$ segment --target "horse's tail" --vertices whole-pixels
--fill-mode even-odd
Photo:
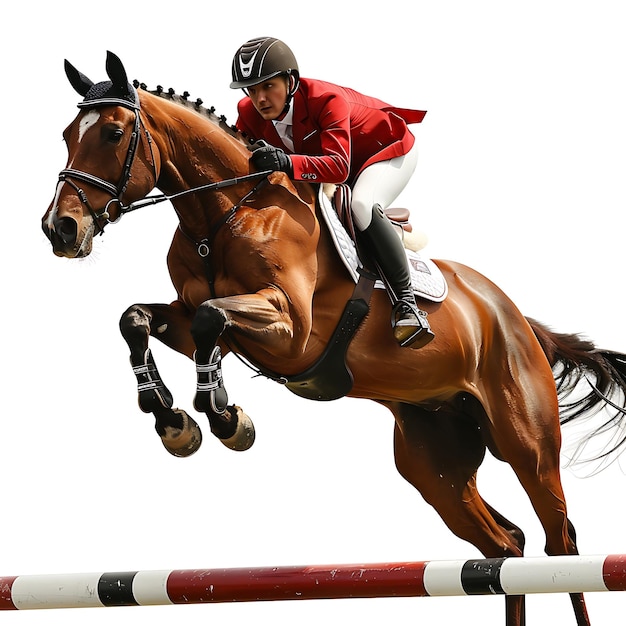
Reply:
[[[593,416],[604,409],[608,409],[608,417],[599,426],[595,426],[581,441],[574,456],[578,461],[603,461],[614,460],[626,447],[626,354],[605,350],[597,349],[593,343],[577,334],[556,333],[543,324],[531,318],[527,318],[553,370],[559,402],[561,424],[567,424],[578,418]],[[604,442],[600,452],[596,452],[589,458],[583,458],[582,452],[587,446],[591,439],[599,436]],[[578,384],[585,381],[587,389],[582,391]]]

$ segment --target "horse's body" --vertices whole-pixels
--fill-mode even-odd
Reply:
[[[132,105],[111,101],[110,88],[105,99],[94,99],[88,79],[69,66],[68,77],[85,99],[79,114],[65,132],[70,159],[42,223],[57,256],[78,257],[89,254],[93,236],[105,221],[101,208],[113,219],[120,215],[121,200],[135,202],[157,187],[171,197],[180,221],[168,255],[168,267],[179,298],[171,304],[132,305],[119,322],[138,381],[140,408],[155,415],[157,431],[169,452],[183,457],[197,450],[201,440],[198,426],[186,412],[173,408],[172,398],[159,377],[148,348],[149,335],[196,360],[199,381],[194,407],[208,416],[212,432],[233,449],[247,449],[254,439],[251,423],[241,408],[228,404],[221,379],[220,355],[234,349],[262,371],[288,377],[304,372],[319,360],[355,287],[316,214],[316,195],[310,184],[294,184],[281,173],[271,174],[268,184],[252,190],[258,180],[247,180],[249,153],[244,141],[208,116],[143,90]],[[565,364],[565,378],[582,368],[595,375],[600,393],[625,384],[612,353],[600,353],[574,336],[558,335],[522,315],[501,290],[477,272],[456,262],[436,261],[448,282],[449,296],[441,303],[422,302],[437,338],[421,350],[398,347],[389,328],[390,302],[383,290],[373,290],[369,312],[350,344],[345,358],[355,380],[349,396],[373,399],[388,407],[395,416],[395,454],[398,471],[421,492],[455,534],[473,544],[487,557],[521,556],[525,542],[522,531],[487,504],[476,490],[476,473],[486,449],[511,465],[529,496],[545,531],[547,554],[576,554],[574,529],[569,522],[559,471],[560,442],[559,405],[552,365]],[[107,68],[113,89],[124,92],[127,76],[115,55],[109,54]],[[102,186],[102,180],[115,184],[122,176],[133,129],[138,137],[128,179],[119,183],[116,194]],[[524,624],[523,598],[507,598],[507,626]],[[192,188],[234,177],[243,181],[230,186],[175,196]],[[589,624],[581,593],[572,595],[578,625]],[[592,408],[599,400],[590,393],[584,408]],[[210,251],[204,260],[197,250]]]

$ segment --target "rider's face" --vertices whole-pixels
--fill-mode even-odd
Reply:
[[[277,76],[271,79],[250,87],[247,90],[255,108],[265,120],[274,120],[280,117],[283,112],[288,96],[288,80],[282,76]]]

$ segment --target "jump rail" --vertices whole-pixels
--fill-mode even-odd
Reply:
[[[9,576],[0,577],[0,610],[72,608],[291,600],[478,595],[504,594],[521,595],[540,593],[618,591],[626,591],[626,555],[603,555],[599,556],[574,556],[411,562],[352,565],[302,566],[174,570],[73,574]]]

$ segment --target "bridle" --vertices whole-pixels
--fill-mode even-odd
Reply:
[[[109,105],[123,106],[135,112],[134,127],[131,136],[120,179],[117,184],[113,184],[93,174],[72,168],[63,169],[59,174],[59,181],[69,184],[76,192],[82,204],[87,208],[95,226],[98,230],[98,234],[102,235],[106,224],[117,222],[126,211],[121,198],[127,188],[131,178],[131,170],[142,135],[143,128],[148,149],[146,150],[148,158],[153,168],[156,182],[157,174],[150,133],[141,118],[139,99],[135,91],[135,102],[114,98],[104,98],[82,102],[78,106],[82,108],[94,108]],[[113,196],[100,211],[94,209],[89,201],[85,192],[75,181],[87,183]],[[110,220],[110,206],[115,203],[119,204],[120,210],[119,216],[114,220]],[[105,224],[101,225],[102,220]]]
[[[147,156],[154,170],[155,185],[157,180],[156,164],[153,151],[151,135],[142,120],[138,95],[135,90],[135,102],[113,98],[102,98],[79,103],[79,108],[92,108],[108,105],[118,105],[135,111],[134,127],[129,144],[120,180],[116,185],[93,174],[72,168],[63,169],[59,174],[58,181],[69,184],[76,192],[82,204],[87,208],[99,235],[103,234],[105,225],[118,222],[124,214],[143,207],[174,199],[187,194],[220,189],[251,180],[261,179],[262,180],[223,216],[220,225],[230,219],[248,197],[254,194],[272,171],[264,171],[206,184],[169,195],[161,194],[145,197],[126,205],[122,201],[122,196],[126,190],[131,178],[131,170],[144,129],[147,146]],[[85,192],[75,181],[87,183],[113,196],[100,211],[94,209],[89,201]],[[110,206],[115,203],[119,204],[119,216],[114,220],[110,219]],[[201,246],[208,240],[204,239],[198,246],[200,256],[207,256],[200,251]]]

